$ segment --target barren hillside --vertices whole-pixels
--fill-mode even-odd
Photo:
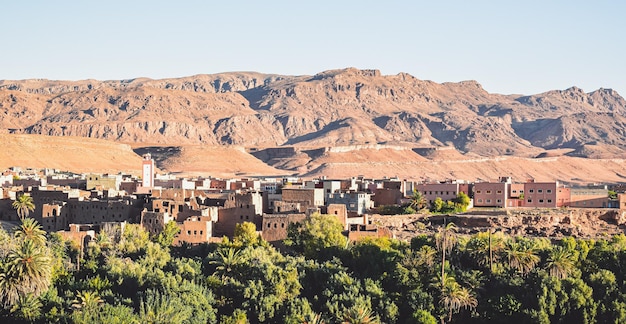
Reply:
[[[290,76],[244,72],[237,72],[157,80],[143,78],[113,81],[0,80],[0,133],[84,137],[130,144],[134,147],[178,147],[178,155],[164,156],[160,164],[166,169],[173,171],[223,172],[228,173],[268,173],[283,172],[307,175],[411,175],[421,179],[420,171],[432,178],[451,177],[472,179],[497,177],[503,173],[526,176],[566,179],[589,179],[618,181],[625,172],[621,161],[626,149],[626,101],[612,89],[600,89],[587,93],[576,87],[530,95],[504,95],[487,93],[476,80],[441,84],[416,78],[407,74],[383,75],[378,71],[349,68],[321,72],[312,76]],[[265,148],[284,148],[293,152],[277,158]],[[239,149],[214,148],[229,145],[247,148],[258,160]],[[235,164],[238,158],[252,169],[247,171]],[[334,147],[354,148],[341,152],[327,149]],[[432,154],[417,154],[417,150],[429,148]],[[588,161],[581,158],[606,159]],[[536,158],[556,158],[548,161]],[[223,154],[210,155],[221,150]]]
[[[44,80],[0,81],[0,127],[6,132],[101,138],[130,143],[237,145],[249,147],[291,145],[320,146],[372,144],[394,144],[445,146],[451,145],[460,151],[489,156],[507,155],[534,156],[546,149],[570,148],[577,149],[586,144],[605,144],[624,149],[626,143],[625,118],[626,101],[613,90],[601,89],[588,93],[576,87],[528,96],[489,94],[475,81],[440,84],[419,79],[407,74],[384,76],[378,71],[349,68],[322,72],[313,76],[284,76],[254,73],[228,73],[159,80],[139,79],[116,81],[54,81]]]
[[[123,172],[139,175],[141,167],[141,157],[133,152],[129,145],[102,140],[76,137],[56,137],[36,135],[14,135],[0,134],[0,140],[3,148],[0,152],[0,169],[6,169],[13,166],[41,168],[52,168],[80,173],[84,172],[113,173]]]

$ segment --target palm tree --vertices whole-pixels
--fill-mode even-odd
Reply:
[[[20,219],[22,219],[28,216],[31,211],[34,211],[35,207],[33,200],[33,198],[24,194],[23,194],[17,198],[12,204],[12,208],[16,209],[18,215]]]
[[[72,302],[72,307],[79,310],[85,310],[87,311],[95,309],[104,303],[103,299],[99,295],[97,292],[91,291],[84,291],[80,292],[77,292],[76,298]]]
[[[46,233],[38,222],[32,218],[21,218],[21,225],[14,228],[14,234],[16,238],[21,238],[25,240],[29,240],[34,242],[36,246],[44,246],[47,240]]]
[[[467,242],[466,249],[469,254],[476,262],[480,266],[484,267],[488,266],[493,271],[493,263],[499,261],[499,253],[504,247],[504,242],[503,235],[499,232],[493,235],[490,230],[489,232],[481,232],[475,235]]]
[[[427,202],[425,197],[423,196],[421,192],[420,192],[415,189],[413,189],[413,194],[411,197],[410,207],[411,207],[417,211],[423,209]]]
[[[344,315],[344,320],[341,324],[375,324],[380,323],[378,316],[374,315],[371,310],[362,306],[354,307],[349,309]]]
[[[451,321],[452,315],[457,312],[462,308],[471,309],[476,308],[478,302],[475,296],[466,288],[460,286],[453,277],[443,274],[441,286],[439,304],[448,311],[448,322]]]
[[[6,264],[0,264],[0,302],[5,306],[14,305],[18,301],[20,297],[20,293],[21,283],[18,277],[13,273],[9,272],[9,265],[5,263]]]
[[[531,240],[525,240],[517,241],[511,240],[506,243],[503,251],[508,261],[509,267],[519,272],[523,275],[525,275],[532,271],[539,262],[541,258],[537,255],[538,249],[535,241]]]
[[[35,322],[41,315],[41,310],[42,304],[38,298],[31,294],[27,294],[19,297],[16,304],[11,308],[10,312],[15,316],[23,319],[29,322]]]
[[[418,263],[429,268],[431,268],[435,265],[435,261],[437,252],[433,247],[426,245],[421,247],[417,254],[418,258]]]
[[[193,315],[193,310],[187,305],[182,303],[180,299],[167,294],[162,294],[158,291],[150,289],[146,291],[144,298],[141,299],[139,313],[141,323],[182,323],[188,321]]]
[[[557,246],[552,248],[547,259],[546,266],[551,276],[561,279],[568,277],[575,268],[575,263],[574,258],[572,252],[568,250],[561,246]]]
[[[38,296],[47,289],[50,284],[51,279],[52,265],[51,259],[47,251],[40,247],[30,240],[23,240],[17,248],[7,256],[8,275],[19,279],[20,284],[19,291],[23,294],[31,293]]]
[[[441,273],[442,285],[444,284],[443,280],[445,276],[445,270],[446,252],[449,254],[456,243],[456,225],[453,223],[448,223],[447,225],[439,229],[439,232],[435,235],[436,243],[437,247],[441,250],[442,255],[441,260]]]
[[[451,280],[444,280],[447,282],[442,286],[441,295],[439,299],[439,304],[443,307],[448,310],[448,322],[452,320],[452,314],[458,312],[461,308],[472,309],[478,307],[478,301],[468,289],[460,286],[452,277],[448,277],[453,279]]]
[[[87,284],[89,288],[90,289],[96,292],[100,293],[105,291],[111,288],[112,284],[108,278],[101,279],[100,275],[95,277],[87,279]]]
[[[320,314],[315,313],[310,315],[305,316],[305,318],[302,324],[325,324],[325,322]]]
[[[216,264],[216,272],[223,278],[230,276],[237,267],[239,265],[242,263],[244,258],[241,254],[241,250],[237,250],[232,247],[228,249],[226,253],[222,251],[217,252],[218,259],[210,261],[210,264]]]
[[[413,251],[414,255],[416,266],[421,266],[430,269],[435,265],[435,261],[437,252],[434,248],[428,245],[424,245],[418,250],[414,252]]]

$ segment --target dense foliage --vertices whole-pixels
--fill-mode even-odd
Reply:
[[[510,237],[500,233],[483,232],[470,236],[458,236],[452,223],[432,235],[416,236],[410,243],[384,238],[366,239],[357,243],[348,241],[341,235],[342,227],[333,216],[315,215],[300,225],[290,225],[286,251],[280,252],[256,235],[253,224],[240,224],[232,240],[224,239],[221,243],[196,247],[171,248],[167,245],[175,231],[153,237],[136,225],[127,225],[122,232],[101,233],[81,252],[78,246],[55,235],[46,235],[37,223],[28,218],[11,233],[0,231],[0,322],[121,323],[438,323],[626,323],[626,273],[621,265],[626,263],[626,236],[589,240],[566,238],[553,242],[546,239]]]

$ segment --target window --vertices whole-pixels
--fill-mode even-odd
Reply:
[[[481,203],[484,201],[482,199],[478,199],[478,202]]]
[[[552,203],[552,201],[553,200],[549,199],[548,198],[547,203]]]
[[[191,231],[189,229],[187,232],[187,235],[191,235]]]
[[[544,203],[544,200],[543,199],[539,199],[539,203]]]
[[[512,190],[512,193],[517,193],[517,190]]]
[[[502,200],[501,199],[497,199],[497,203],[502,203]]]
[[[519,190],[520,195],[521,194],[524,193],[524,190]]]
[[[271,228],[271,224],[269,222],[267,225],[267,228]]]
[[[243,218],[243,215],[240,215],[240,220],[244,219]]]
[[[203,235],[203,231],[201,229],[200,231],[200,235]]]
[[[486,202],[487,203],[491,203],[491,199],[487,199]]]
[[[284,228],[285,226],[285,224],[283,223],[281,223],[281,228]]]
[[[491,190],[487,190],[486,193],[487,194],[491,194],[492,193]]]
[[[534,193],[534,189],[530,189],[529,192],[530,193]]]
[[[538,189],[538,193],[542,193],[544,191],[542,189]]]
[[[178,212],[183,212],[183,205],[179,205],[178,208]]]
[[[498,194],[502,194],[502,190],[498,190],[497,193]]]
[[[195,229],[194,231],[194,235],[197,235],[197,231]]]
[[[548,192],[546,193],[552,193],[552,190],[550,189],[545,190]]]
[[[528,203],[532,203],[532,199],[528,199],[527,201]]]
[[[477,190],[476,193],[479,194],[481,193],[481,190]]]

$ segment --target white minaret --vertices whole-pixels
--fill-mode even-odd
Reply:
[[[151,157],[151,153],[148,153],[143,155],[142,166],[142,187],[147,187],[149,188],[154,187],[154,172],[155,168],[154,165],[154,161]]]

